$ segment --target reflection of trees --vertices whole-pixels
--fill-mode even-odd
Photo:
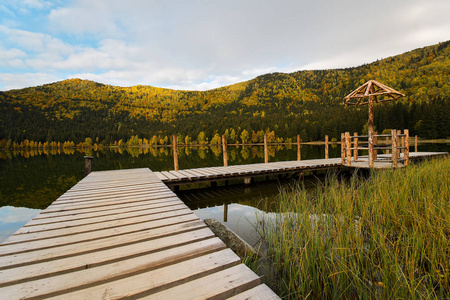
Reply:
[[[229,157],[230,159],[228,160],[232,161],[236,161],[237,151],[236,147],[235,149],[234,147],[229,153]]]
[[[198,147],[197,152],[199,157],[203,160],[206,158],[206,147],[205,147],[201,146],[203,147]]]
[[[213,152],[216,157],[219,157],[220,156],[222,152],[220,146],[211,146],[210,148],[212,152]]]
[[[185,147],[185,152],[186,156],[190,156],[192,153],[192,148],[190,147]]]
[[[247,147],[243,146],[241,151],[240,154],[241,152],[241,157],[245,160],[247,160],[249,157],[250,151]]]

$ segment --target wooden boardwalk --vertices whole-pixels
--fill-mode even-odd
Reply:
[[[261,285],[259,277],[239,261],[239,257],[226,247],[184,203],[165,184],[179,184],[200,181],[214,181],[343,167],[339,158],[220,167],[202,168],[178,171],[153,172],[148,169],[139,169],[93,172],[56,200],[51,205],[0,245],[0,299],[101,299],[136,298],[159,299],[202,299],[206,298],[261,299],[279,299],[266,285]],[[415,159],[443,155],[448,153],[413,153],[409,157]]]
[[[341,162],[341,158],[333,158],[329,159],[319,159],[295,161],[286,161],[254,164],[227,166],[212,167],[189,169],[174,171],[155,172],[155,175],[163,182],[169,185],[176,185],[203,182],[207,182],[223,180],[240,179],[254,177],[300,172],[337,168],[343,167]],[[447,155],[447,152],[410,152],[410,160],[420,159],[429,157]],[[368,168],[368,162],[367,157],[362,156],[357,163],[352,162],[352,167],[363,168]],[[376,168],[392,168],[392,164],[383,162],[377,162]],[[383,158],[383,153],[378,156]]]
[[[259,277],[239,261],[239,257],[226,247],[184,203],[149,169],[93,172],[60,197],[40,214],[0,245],[0,299],[116,299],[120,298],[173,299],[204,299],[209,297],[240,299],[279,299],[266,285],[261,285]]]

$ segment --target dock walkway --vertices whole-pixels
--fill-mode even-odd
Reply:
[[[116,299],[120,298],[175,299],[203,299],[213,297],[239,299],[279,299],[268,287],[260,284],[260,278],[242,263],[239,257],[224,244],[157,176],[148,169],[125,170],[93,172],[56,200],[51,205],[0,245],[0,299]]]
[[[291,173],[346,167],[342,165],[341,158],[333,158],[329,159],[320,159],[293,161],[285,161],[253,164],[226,166],[211,167],[166,171],[154,173],[163,182],[169,185],[177,185],[194,183],[247,178],[259,176],[264,176]],[[437,156],[447,155],[449,153],[443,152],[410,152],[409,156],[410,160],[414,160]],[[353,162],[351,167],[358,168],[369,168],[367,157],[361,156],[357,163]],[[377,162],[375,168],[379,169],[384,168],[392,168],[392,164],[385,162]],[[383,153],[378,156],[383,158]],[[403,166],[399,162],[399,167]]]
[[[186,182],[223,180],[343,167],[339,158],[204,168],[177,171],[153,172],[148,169],[137,169],[93,172],[78,183],[0,245],[0,299],[117,299],[121,298],[180,299],[230,298],[235,299],[279,299],[266,285],[261,285],[259,277],[243,264],[238,256],[232,251],[168,188],[167,184],[178,184]],[[443,155],[447,153],[410,153],[411,159]]]

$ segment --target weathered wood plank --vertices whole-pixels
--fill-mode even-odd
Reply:
[[[127,297],[140,298],[151,295],[166,288],[179,284],[229,268],[239,263],[240,258],[229,249],[225,249],[167,266],[139,274],[126,277],[85,288],[61,295],[56,296],[51,299],[117,299]],[[185,296],[182,294],[177,297]]]
[[[70,235],[54,237],[50,237],[46,239],[34,240],[25,240],[18,243],[15,236],[10,237],[0,245],[0,256],[15,253],[39,249],[50,248],[63,245],[74,244],[85,241],[90,241],[104,238],[106,236],[114,236],[118,237],[124,234],[159,228],[171,225],[195,221],[200,219],[192,213],[187,215],[182,215],[168,219],[162,219],[149,222],[134,224],[130,224],[125,226],[113,228],[105,228],[103,229]]]
[[[198,279],[181,284],[176,286],[142,298],[143,299],[162,299],[189,299],[194,300],[209,299],[215,297],[222,299],[225,299],[260,284],[260,278],[243,264],[241,264],[230,268],[226,269]]]
[[[260,285],[246,291],[236,295],[230,298],[227,299],[231,300],[254,300],[258,299],[271,300],[275,300],[280,299],[267,285],[263,284]]]
[[[168,207],[156,208],[143,209],[135,211],[130,211],[119,214],[121,215],[116,214],[112,215],[105,215],[99,214],[96,218],[72,220],[66,220],[54,223],[30,226],[23,227],[14,233],[16,235],[46,231],[76,227],[81,228],[80,226],[93,225],[97,226],[100,223],[116,221],[132,218],[135,219],[141,217],[148,216],[149,220],[153,217],[152,215],[158,214],[158,217],[165,213],[187,209],[186,205],[182,203],[179,203]]]
[[[116,220],[94,224],[83,225],[75,227],[70,227],[52,230],[28,233],[25,233],[14,235],[4,241],[4,244],[24,242],[66,236],[99,231],[103,229],[108,229],[126,226],[127,225],[142,223],[149,223],[157,220],[168,219],[179,216],[193,214],[188,208],[152,215]]]
[[[178,247],[143,255],[112,263],[59,275],[55,277],[41,278],[31,281],[0,288],[0,293],[5,299],[20,298],[27,298],[40,296],[46,298],[54,294],[63,293],[101,283],[129,276],[159,267],[180,262],[184,260],[197,257],[218,250],[225,249],[225,245],[217,238],[202,241],[189,244]]]
[[[31,261],[21,266],[0,271],[0,287],[14,284],[26,281],[31,281],[40,278],[45,278],[88,268],[93,268],[110,263],[113,263],[129,259],[133,257],[144,255],[158,251],[174,248],[208,239],[215,238],[215,235],[207,227],[199,230],[176,234],[147,241],[137,242],[127,245],[119,246],[101,251],[82,254],[75,257],[71,256],[38,263]]]
[[[172,196],[169,194],[165,195],[163,194],[158,196],[152,196],[140,197],[125,199],[120,201],[102,202],[104,203],[94,206],[83,206],[79,207],[73,206],[65,209],[67,210],[62,209],[54,210],[55,211],[48,210],[44,213],[42,212],[32,220],[41,220],[57,217],[69,216],[73,216],[85,214],[89,213],[108,212],[117,209],[135,207],[139,207],[145,205],[158,205],[164,203],[169,203],[175,200],[179,200],[176,196]]]
[[[82,220],[96,218],[100,216],[119,215],[125,213],[138,211],[152,208],[155,209],[159,209],[173,206],[181,203],[175,196],[174,200],[161,202],[157,203],[148,202],[144,202],[143,204],[124,207],[119,208],[115,209],[103,210],[94,212],[89,210],[84,210],[84,213],[72,214],[61,216],[55,216],[51,218],[46,218],[34,219],[25,224],[24,227],[25,227],[65,222],[77,220]]]
[[[120,235],[103,236],[97,239],[79,241],[75,243],[65,244],[55,244],[50,247],[32,247],[26,250],[14,252],[14,247],[9,254],[14,254],[13,259],[6,255],[0,256],[0,269],[11,268],[11,267],[24,265],[30,262],[37,263],[67,257],[71,257],[83,254],[112,248],[137,242],[147,241],[179,233],[205,228],[206,226],[201,220],[192,220],[182,223],[170,224],[166,226],[142,230],[127,232]]]

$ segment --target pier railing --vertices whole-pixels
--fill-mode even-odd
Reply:
[[[403,163],[406,166],[409,162],[409,132],[406,128],[403,132],[393,129],[390,134],[378,134],[374,132],[367,135],[359,135],[355,132],[352,136],[349,132],[341,133],[341,160],[343,165],[352,166],[352,162],[368,161],[370,169],[374,167],[376,162],[392,163],[392,167],[398,167],[399,163]],[[360,157],[359,155],[359,151],[367,151],[368,156]],[[378,157],[380,151],[384,154],[392,154],[389,156],[385,155]]]

